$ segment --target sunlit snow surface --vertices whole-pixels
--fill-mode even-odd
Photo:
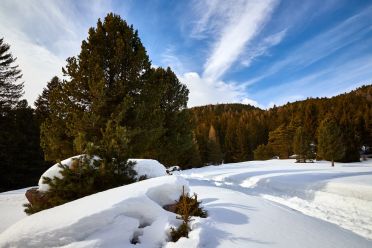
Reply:
[[[338,164],[332,168],[329,162],[298,164],[291,160],[270,160],[221,165],[176,172],[177,175],[154,178],[103,192],[27,217],[18,216],[19,222],[10,227],[0,235],[0,247],[186,247],[279,247],[292,248],[305,247],[312,248],[316,247],[329,248],[372,247],[372,161],[360,163]],[[169,242],[169,227],[179,223],[174,214],[163,210],[161,206],[175,201],[182,190],[182,185],[189,185],[190,191],[198,193],[198,199],[202,200],[210,215],[207,219],[194,218],[189,238],[181,238],[177,243]],[[15,214],[18,210],[10,211],[8,205],[11,201],[8,195],[8,202],[2,201],[3,192],[0,196],[0,220],[7,214]],[[129,242],[134,237],[138,237],[139,243],[135,245]]]
[[[367,238],[372,239],[372,160],[360,163],[337,163],[333,169],[329,162],[301,163],[295,163],[295,160],[271,160],[269,161],[256,161],[201,168],[189,170],[182,173],[185,178],[203,180],[222,188],[227,188],[247,194],[261,197],[324,220],[333,223]]]

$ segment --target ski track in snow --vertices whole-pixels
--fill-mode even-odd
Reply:
[[[295,163],[294,160],[271,160],[266,162],[256,161],[207,167],[185,171],[179,174],[190,180],[204,180],[218,187],[230,189],[250,195],[257,196],[288,207],[306,214],[338,225],[368,239],[372,239],[372,160],[362,163],[336,164],[335,168],[331,168],[328,162],[321,162],[302,164]]]

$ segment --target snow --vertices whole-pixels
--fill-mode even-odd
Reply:
[[[175,176],[165,176],[141,181],[136,183],[102,192],[50,209],[34,214],[23,219],[4,231],[0,236],[0,247],[126,247],[131,246],[130,240],[136,235],[141,242],[135,247],[158,247],[165,243],[167,238],[167,231],[170,227],[179,224],[175,214],[162,209],[163,205],[172,203],[180,197],[183,186],[188,193],[188,182],[182,178]]]
[[[337,164],[334,168],[330,167],[330,163],[325,161],[305,164],[297,163],[292,160],[271,160],[269,161],[256,161],[226,165],[219,167],[206,167],[199,169],[194,169],[183,172],[184,176],[189,179],[193,178],[210,182],[219,187],[232,189],[247,194],[261,197],[291,208],[310,216],[316,217],[335,224],[352,231],[368,239],[372,239],[372,160],[361,163]]]
[[[0,193],[0,233],[3,231],[12,224],[27,216],[24,211],[24,209],[23,204],[27,202],[25,195],[26,190],[30,188],[26,188],[24,189],[4,192]]]
[[[127,161],[136,162],[133,168],[137,173],[137,177],[144,176],[150,178],[162,176],[167,175],[165,167],[156,160],[148,159],[130,159]],[[71,168],[74,160],[79,159],[85,155],[76,155],[78,156],[71,157],[53,165],[46,171],[42,174],[39,180],[38,185],[38,191],[49,191],[49,185],[43,183],[43,177],[55,178],[53,177],[61,178],[62,176],[60,172],[61,171],[60,164],[65,165]],[[94,155],[93,160],[99,160],[99,157],[95,156]]]
[[[11,226],[0,235],[0,247],[164,247],[169,248],[190,247],[238,247],[311,248],[316,247],[329,248],[372,247],[372,160],[361,163],[336,164],[332,168],[329,162],[319,162],[303,164],[297,163],[292,160],[271,160],[267,161],[256,161],[207,167],[176,172],[171,176],[157,177],[89,196],[24,218]],[[183,185],[191,192],[196,192],[209,214],[208,218],[193,218],[189,238],[182,238],[177,242],[168,242],[169,228],[180,223],[175,214],[165,211],[162,206],[172,203],[179,197]],[[135,236],[141,242],[135,245],[129,242]],[[5,215],[4,211],[0,211],[0,220]]]
[[[167,175],[166,168],[160,163],[156,160],[148,159],[130,159],[127,161],[135,162],[135,164],[133,168],[137,173],[137,177],[144,176],[148,177],[146,178],[151,178],[163,176]]]
[[[43,183],[43,179],[44,177],[55,178],[53,177],[61,178],[62,176],[60,172],[61,171],[60,164],[70,167],[72,166],[74,160],[82,157],[82,155],[76,155],[78,156],[71,157],[62,161],[59,163],[57,163],[52,166],[46,171],[42,174],[39,180],[38,185],[38,190],[41,191],[48,191],[49,189],[49,185]]]

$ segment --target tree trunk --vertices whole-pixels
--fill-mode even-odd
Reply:
[[[334,167],[334,160],[332,158],[332,167]]]

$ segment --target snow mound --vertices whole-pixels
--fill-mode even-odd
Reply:
[[[160,163],[156,160],[148,159],[129,159],[128,161],[134,162],[136,163],[133,168],[137,173],[137,177],[144,176],[148,177],[146,178],[151,178],[163,176],[167,175],[166,170],[166,168]]]
[[[167,175],[165,166],[160,163],[156,160],[148,159],[129,159],[128,161],[136,162],[134,169],[137,173],[137,179],[141,176],[145,176],[148,178],[152,178]],[[39,191],[49,191],[49,185],[43,183],[43,177],[55,178],[53,177],[61,178],[62,176],[60,172],[61,171],[60,164],[65,165],[71,168],[73,165],[73,161],[80,158],[86,155],[76,155],[78,156],[71,157],[53,165],[46,171],[42,174],[40,178],[38,183]],[[99,160],[100,157],[94,156],[92,160]]]
[[[188,182],[183,178],[176,176],[165,176],[146,180],[102,192],[70,202],[66,204],[40,212],[23,219],[6,229],[0,236],[0,247],[128,247],[136,243],[138,247],[160,247],[167,243],[169,227],[181,222],[176,219],[176,215],[163,209],[163,205],[172,203],[180,197],[183,186],[188,193]]]

